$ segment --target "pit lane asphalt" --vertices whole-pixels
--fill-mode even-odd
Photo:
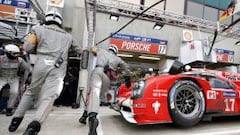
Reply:
[[[138,126],[140,125],[131,124],[127,122],[122,118],[120,114],[112,110],[107,107],[101,107],[100,112],[100,117],[103,129],[103,135],[240,135],[240,117],[232,117],[216,118],[211,122],[201,122],[197,125],[193,127],[189,128],[182,128],[175,126],[172,124],[164,124],[144,125]],[[39,135],[88,135],[88,127],[79,123],[78,120],[83,111],[82,109],[73,109],[70,107],[55,107],[50,115],[46,121],[43,125]],[[34,112],[34,110],[30,110],[32,111],[28,111],[22,123],[18,129],[15,133],[8,133],[7,129],[12,117],[7,117],[0,113],[0,135],[22,135],[22,134],[27,126],[28,122],[30,122]]]

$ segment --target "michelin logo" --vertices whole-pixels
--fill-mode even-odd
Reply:
[[[223,97],[236,97],[236,93],[234,92],[223,92]]]

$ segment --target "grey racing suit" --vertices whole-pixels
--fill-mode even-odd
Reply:
[[[42,95],[39,103],[39,105],[35,113],[33,120],[38,122],[43,123],[50,112],[52,108],[53,104],[55,100],[60,94],[62,90],[63,86],[63,80],[65,76],[67,63],[68,53],[69,49],[71,48],[75,51],[80,54],[82,50],[81,46],[74,40],[73,36],[63,30],[55,25],[48,25],[44,26],[37,26],[33,28],[31,33],[35,33],[37,37],[37,43],[36,47],[27,41],[24,44],[24,48],[28,51],[36,50],[37,59],[33,69],[32,76],[32,81],[26,92],[25,92],[19,105],[15,113],[15,117],[23,117],[26,111],[32,106],[34,102],[38,97],[41,91]],[[60,61],[59,68],[55,67],[58,60],[62,61],[62,65]]]
[[[7,106],[7,108],[13,108],[16,103],[17,97],[18,97],[19,89],[19,78],[18,74],[19,68],[20,68],[26,71],[30,72],[31,70],[31,65],[25,62],[22,58],[18,57],[15,59],[9,59],[6,55],[2,55],[1,57],[0,55],[0,91],[4,85],[9,84],[10,88],[10,92],[9,99]]]
[[[105,66],[114,71],[117,72],[118,67],[120,67],[125,73],[123,74],[130,74],[129,67],[127,63],[126,63],[112,51],[111,50],[98,48],[96,53],[97,55],[96,67],[93,70],[90,77],[90,81],[89,92],[88,103],[87,108],[88,106],[89,126],[89,135],[101,135],[103,134],[101,126],[101,123],[97,115],[99,111],[100,105],[100,93],[104,91],[108,90],[112,78],[108,75],[107,74]]]
[[[100,96],[101,90],[108,90],[110,85],[111,80],[110,79],[104,72],[104,66],[109,65],[109,66],[112,70],[117,71],[117,69],[119,66],[121,70],[122,69],[125,75],[129,75],[130,73],[128,64],[124,62],[121,58],[116,55],[111,51],[107,49],[104,49],[98,48],[97,55],[96,67],[94,69],[91,74],[90,81],[90,91],[88,105],[88,111],[89,113],[93,112],[98,113],[99,111]]]

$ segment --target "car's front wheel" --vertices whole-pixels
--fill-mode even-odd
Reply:
[[[205,100],[202,91],[197,84],[192,81],[188,80],[178,80],[172,87],[170,91],[168,99],[169,111],[171,117],[173,122],[174,123],[181,126],[192,126],[198,123],[202,118],[205,111]]]

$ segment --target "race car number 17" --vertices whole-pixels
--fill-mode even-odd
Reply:
[[[227,112],[234,111],[235,110],[234,105],[235,107],[235,99],[230,98],[226,98],[224,101],[226,106],[225,107],[225,111]]]

